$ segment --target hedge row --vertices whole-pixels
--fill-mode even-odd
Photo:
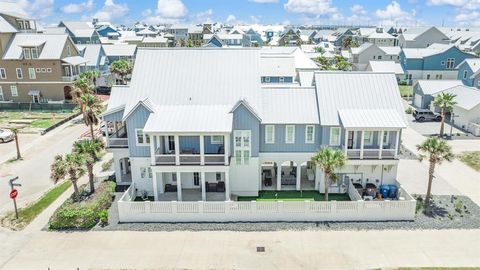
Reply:
[[[99,214],[104,210],[109,208],[113,200],[115,187],[115,183],[111,181],[103,181],[98,187],[90,198],[76,203],[71,197],[63,203],[55,212],[50,219],[49,224],[49,228],[54,230],[65,229],[89,229],[95,226],[99,220]],[[81,190],[85,188],[82,186]]]

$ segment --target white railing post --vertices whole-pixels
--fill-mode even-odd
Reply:
[[[171,212],[172,214],[176,214],[178,212],[177,207],[177,201],[172,201],[171,204]]]
[[[200,135],[199,137],[200,143],[199,141],[200,153],[200,165],[205,165],[205,157],[204,140],[204,135]]]
[[[361,139],[360,154],[360,159],[363,159],[364,149],[364,132],[362,129],[361,134]]]
[[[156,136],[154,135],[152,135],[150,139],[150,148],[151,160],[151,164],[153,167],[156,163],[155,156],[155,140]]]
[[[228,168],[226,172],[225,170],[225,191],[226,201],[230,201],[230,184],[229,173]]]
[[[348,129],[345,129],[344,147],[344,152],[345,156],[348,156],[348,135],[349,137],[348,131],[349,133]]]
[[[229,165],[230,146],[230,135],[228,134],[224,136],[224,165]]]
[[[201,201],[196,202],[198,203],[198,213],[203,214],[204,214],[204,203],[205,202]]]
[[[201,178],[201,183],[202,199],[204,201],[206,201],[206,184],[205,173],[206,172],[202,171],[200,176]]]
[[[152,180],[154,196],[154,200],[157,201],[158,199],[158,192],[157,177],[157,173],[154,171],[152,171]]]
[[[397,159],[398,155],[399,147],[400,135],[400,131],[399,129],[396,133],[396,138],[395,149],[394,158]]]
[[[337,213],[337,206],[336,201],[330,201],[331,207],[330,212],[334,214]]]
[[[296,173],[296,189],[298,192],[301,188],[301,164],[298,164],[297,162]]]
[[[179,137],[178,135],[174,135],[175,149],[175,163],[176,165],[180,165],[180,148]]]
[[[176,172],[177,182],[177,199],[178,201],[182,201],[182,187],[181,178],[181,174],[180,172]]]
[[[277,186],[276,188],[279,192],[281,189],[281,175],[282,171],[281,173],[282,166],[281,164],[277,164]]]
[[[383,150],[384,138],[384,132],[386,131],[382,130],[380,133],[380,146],[379,157],[377,158],[382,159]]]
[[[145,208],[145,214],[149,214],[151,212],[150,208],[151,209],[150,201],[146,201],[144,202]]]
[[[105,124],[105,128],[106,140],[106,147],[108,148],[110,145],[108,127],[108,122],[104,120],[103,116],[102,118],[102,120]]]

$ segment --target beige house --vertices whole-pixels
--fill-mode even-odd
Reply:
[[[39,33],[36,29],[36,24],[34,20],[21,15],[1,12],[0,17],[0,66],[0,102],[25,102],[38,103],[63,102],[71,100],[70,94],[72,81],[79,74],[80,66],[86,63],[85,59],[81,57],[79,51],[73,43],[68,34],[49,34]]]

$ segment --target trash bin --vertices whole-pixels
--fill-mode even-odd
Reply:
[[[398,187],[395,185],[390,185],[389,188],[390,188],[389,193],[389,198],[392,198],[393,199],[397,197],[397,195]]]
[[[387,185],[381,185],[380,188],[380,193],[381,193],[383,198],[385,199],[388,198],[390,191],[390,187]]]

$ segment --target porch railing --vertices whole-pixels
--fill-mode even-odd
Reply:
[[[363,159],[371,159],[380,158],[380,150],[382,154],[381,157],[383,159],[391,159],[395,158],[395,149],[382,149],[384,150],[376,149],[363,149]],[[347,157],[350,159],[360,159],[361,157],[361,149],[347,149]]]
[[[201,165],[201,156],[198,154],[179,154],[180,161],[180,165]],[[175,165],[176,162],[174,154],[155,154],[155,160],[157,165]],[[224,155],[218,154],[205,154],[204,159],[205,165],[220,165],[225,163]]]

